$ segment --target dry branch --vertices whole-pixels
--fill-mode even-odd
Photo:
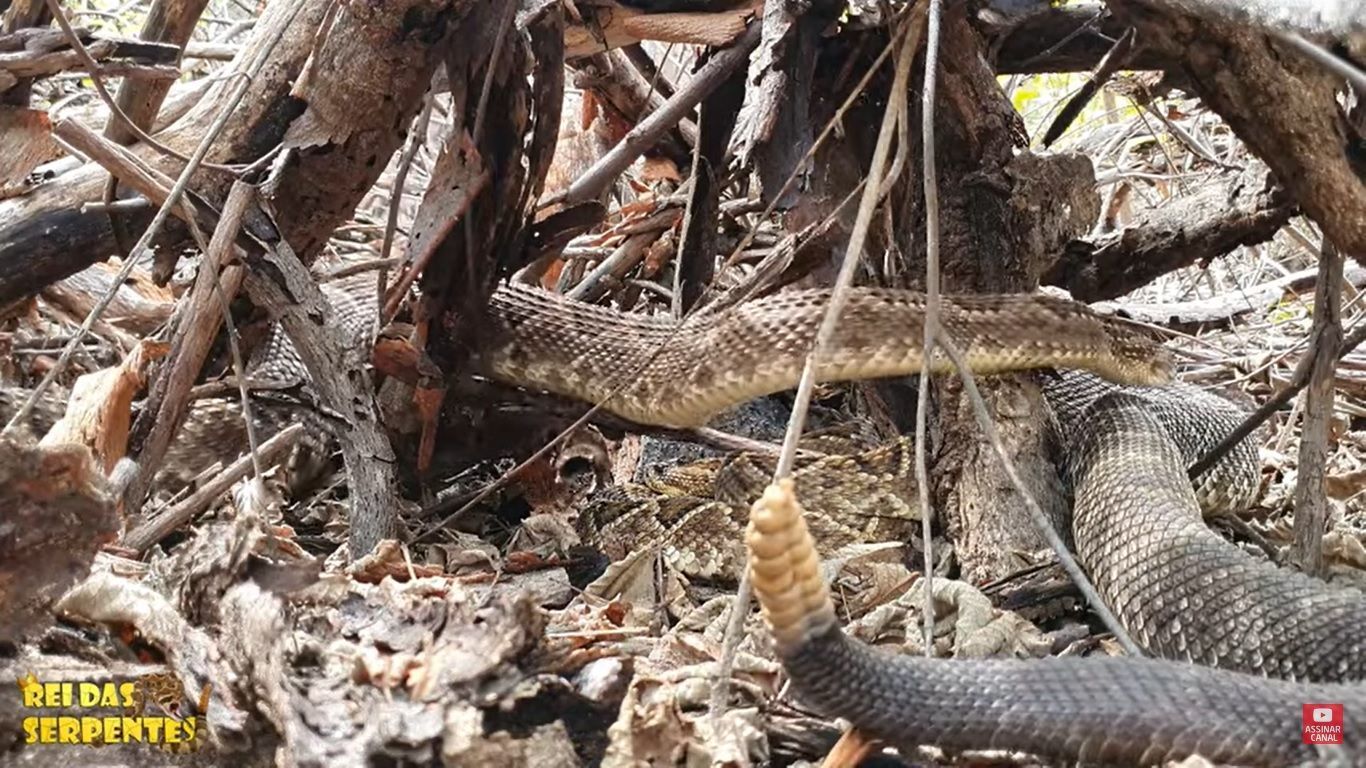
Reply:
[[[306,268],[284,241],[267,243],[271,250],[258,259],[254,259],[243,283],[254,302],[268,310],[288,336],[306,367],[322,408],[342,421],[337,433],[347,473],[350,516],[349,554],[355,560],[369,553],[382,539],[396,538],[399,532],[397,501],[399,497],[393,449],[381,427],[372,387],[362,361],[347,356],[348,347],[334,311]]]
[[[1092,5],[1069,4],[1028,14],[1001,30],[994,30],[992,47],[996,71],[1002,74],[1021,74],[1088,71],[1093,69],[1128,27],[1103,8]],[[1141,46],[1133,54],[1128,66],[1138,70],[1165,70],[1173,61],[1151,47]]]
[[[1251,24],[1270,30],[1291,29],[1309,34],[1327,34],[1337,36],[1345,36],[1366,31],[1366,7],[1356,0],[1157,0],[1159,4],[1176,11],[1224,19],[1240,25]]]
[[[235,265],[224,270],[224,264],[228,262],[249,196],[246,185],[235,185],[225,204],[223,215],[213,233],[208,251],[201,261],[194,285],[180,305],[168,357],[150,387],[131,440],[130,449],[138,451],[139,461],[144,468],[159,466],[184,418],[192,389],[223,319],[215,297],[220,293],[230,300],[236,296],[243,277],[241,267]],[[145,470],[131,486],[127,495],[136,507],[152,487],[153,473]]]
[[[50,76],[69,71],[90,72],[88,64],[78,52],[68,47],[66,36],[58,29],[26,29],[10,35],[0,36],[0,73],[6,73],[16,80]],[[141,77],[150,76],[167,81],[167,87],[179,73],[174,65],[179,53],[178,48],[173,46],[93,35],[84,30],[76,29],[78,38],[102,70],[126,76],[130,74]]]
[[[149,10],[141,35],[143,40],[165,43],[180,49],[185,46],[208,0],[156,0]],[[114,102],[134,124],[146,130],[150,128],[170,89],[173,81],[126,81],[119,88]],[[133,139],[132,133],[116,121],[111,121],[104,132],[106,136],[116,142],[126,144]]]
[[[1313,288],[1319,281],[1320,273],[1318,268],[1308,268],[1265,283],[1229,291],[1209,298],[1167,303],[1097,302],[1092,304],[1093,308],[1103,312],[1114,312],[1135,320],[1153,325],[1180,326],[1212,325],[1225,323],[1242,314],[1267,310],[1290,294],[1303,293]],[[1358,288],[1366,286],[1366,268],[1353,264],[1344,266],[1344,278],[1347,284]]]
[[[121,541],[122,545],[140,554],[205,511],[235,484],[250,475],[256,462],[268,467],[278,462],[306,431],[302,424],[294,424],[281,431],[262,444],[256,456],[244,455],[218,473],[184,500],[163,511],[144,524],[130,531]]]
[[[271,201],[286,238],[306,262],[312,258],[379,175],[386,159],[401,143],[403,128],[418,109],[434,63],[433,50],[452,10],[450,2],[410,0],[369,10],[351,5],[335,14],[323,38],[316,35],[331,2],[307,0],[267,59],[261,76],[254,81],[209,159],[224,164],[254,161],[283,143],[297,151],[293,160],[282,172]],[[88,165],[39,187],[25,197],[0,203],[0,304],[29,294],[116,252],[106,214],[78,212],[81,203],[98,200],[107,174],[96,165]],[[226,77],[183,118],[158,137],[181,152],[193,147],[214,117],[221,99],[234,88],[239,78]],[[270,5],[254,27],[252,39],[229,69],[238,73],[264,51],[264,43],[294,8],[287,3]],[[201,174],[194,187],[209,200],[223,200],[231,179],[225,174]],[[132,150],[167,176],[175,176],[179,164],[142,146]],[[328,78],[312,77],[300,72],[311,55],[316,67],[330,67]]]
[[[689,82],[669,99],[664,106],[639,124],[615,147],[587,172],[573,183],[564,195],[564,200],[570,204],[586,202],[593,199],[637,158],[713,90],[726,81],[734,70],[744,64],[760,40],[760,25],[752,25],[732,46],[718,53],[699,70]]]
[[[1331,241],[1355,259],[1366,257],[1366,183],[1353,149],[1357,134],[1338,103],[1341,80],[1323,71],[1316,62],[1260,31],[1224,21],[1202,19],[1169,10],[1169,4],[1144,0],[1122,0],[1109,5],[1138,28],[1140,40],[1165,52],[1202,101],[1220,115],[1254,154],[1266,163],[1307,215],[1320,224]]]
[[[1325,491],[1326,458],[1333,405],[1337,359],[1343,343],[1343,330],[1341,325],[1343,257],[1331,243],[1325,242],[1320,254],[1320,278],[1315,295],[1310,350],[1312,361],[1305,397],[1304,413],[1294,496],[1295,515],[1290,560],[1305,572],[1315,576],[1323,575],[1323,535],[1328,512]]]
[[[1188,468],[1188,476],[1195,481],[1211,468],[1237,444],[1261,427],[1274,413],[1293,399],[1310,381],[1310,374],[1314,358],[1313,354],[1306,354],[1300,361],[1292,375],[1290,382],[1265,401],[1234,430]],[[1343,340],[1336,357],[1338,361],[1366,341],[1366,324],[1362,324]]]
[[[634,9],[614,6],[599,6],[588,20],[568,27],[565,32],[566,59],[575,59],[648,40],[671,43],[713,46],[728,46],[744,31],[748,18],[754,15],[754,8],[746,7],[714,13],[666,13],[648,14]]]
[[[1206,263],[1241,246],[1257,244],[1271,239],[1298,210],[1283,188],[1267,181],[1265,169],[1250,169],[1227,185],[1210,185],[1195,194],[1174,199],[1169,205],[1151,211],[1130,227],[1090,242],[1077,240],[1069,244],[1060,259],[1044,274],[1042,282],[1067,289],[1078,300],[1089,302],[1116,298],[1147,284],[1163,274],[1196,263]]]

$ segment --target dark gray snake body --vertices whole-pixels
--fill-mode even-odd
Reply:
[[[1069,451],[1069,473],[1076,500],[1072,530],[1078,557],[1102,596],[1138,644],[1159,659],[1054,659],[1030,662],[929,660],[882,652],[845,637],[835,623],[818,621],[802,640],[777,643],[801,700],[899,744],[931,744],[951,749],[1008,749],[1067,759],[1123,764],[1152,764],[1196,754],[1218,762],[1253,765],[1327,764],[1366,765],[1366,602],[1358,592],[1332,589],[1319,581],[1252,557],[1207,529],[1185,471],[1188,462],[1238,422],[1239,413],[1229,405],[1210,402],[1193,388],[1133,388],[1126,393],[1084,374],[1066,373],[1045,385],[1065,432],[1076,437]],[[1345,706],[1344,746],[1310,747],[1301,742],[1302,707],[1313,703]],[[1235,475],[1257,471],[1247,442],[1222,468]],[[1216,493],[1213,505],[1238,500]]]
[[[1073,533],[1079,557],[1101,594],[1137,642],[1155,655],[1289,679],[1317,681],[1366,681],[1366,600],[1357,591],[1332,589],[1319,580],[1250,556],[1209,529],[1202,520],[1195,496],[1185,478],[1186,461],[1174,447],[1185,443],[1167,436],[1179,426],[1160,424],[1140,396],[1108,395],[1086,414],[1086,431],[1068,459],[1075,486]],[[1199,424],[1223,424],[1215,415],[1205,411]]]
[[[1312,764],[1362,765],[1366,741],[1366,691],[1361,684],[1301,684],[1171,661],[1111,658],[980,661],[929,659],[880,651],[845,636],[836,625],[782,655],[784,665],[803,701],[827,714],[846,718],[861,728],[899,745],[935,745],[948,750],[1004,749],[1069,760],[1122,765],[1151,765],[1196,754],[1220,763],[1269,766]],[[1300,732],[1303,703],[1344,704],[1346,744],[1342,748],[1304,746]]]

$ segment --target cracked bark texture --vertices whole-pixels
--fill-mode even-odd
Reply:
[[[1183,76],[1196,96],[1222,117],[1250,150],[1271,168],[1306,214],[1316,221],[1338,247],[1360,261],[1366,255],[1366,157],[1361,150],[1362,136],[1354,129],[1338,103],[1339,81],[1315,64],[1261,30],[1185,15],[1144,0],[1117,0],[1109,4],[1116,14],[1136,27],[1141,41],[1165,53],[1174,64],[1167,70]]]
[[[1176,197],[1167,204],[1144,212],[1132,225],[1100,237],[1068,242],[1061,251],[1061,256],[1045,271],[1042,282],[1067,289],[1077,300],[1092,302],[1118,298],[1173,270],[1214,259],[1244,245],[1252,245],[1270,240],[1299,210],[1284,188],[1276,184],[1265,166],[1255,162],[1243,172],[1227,175],[1224,184],[1209,184],[1192,194]]]
[[[385,159],[399,146],[429,81],[437,45],[455,16],[451,0],[408,0],[376,8],[350,3],[333,15],[324,35],[318,33],[332,3],[322,0],[304,0],[304,5],[272,50],[263,50],[272,30],[285,22],[291,4],[270,4],[254,28],[253,39],[229,68],[241,72],[256,55],[270,55],[260,77],[255,79],[207,159],[219,163],[251,162],[282,143],[296,151],[271,191],[273,208],[287,240],[308,263],[382,172]],[[88,164],[15,199],[0,202],[0,305],[32,293],[117,252],[107,214],[80,212],[80,203],[98,199],[108,174],[98,165]],[[222,99],[238,82],[225,74],[217,87],[157,138],[178,151],[191,151],[217,114]],[[212,202],[225,200],[231,177],[203,169],[191,187]],[[152,167],[174,178],[182,164],[140,144],[131,149]],[[163,246],[186,239],[183,232],[169,235]]]
[[[1020,131],[1019,118],[986,62],[982,39],[959,13],[946,13],[941,44],[940,101],[936,108],[941,213],[943,290],[953,292],[1003,292],[1032,290],[1053,256],[1066,241],[1082,235],[1099,214],[1099,200],[1092,187],[1095,178],[1089,160],[1080,156],[1015,154]],[[978,426],[958,377],[945,377],[937,382],[944,450],[935,463],[937,511],[955,547],[965,579],[975,581],[1002,576],[1029,562],[1025,554],[1047,548],[1030,522],[1023,503]],[[1005,376],[978,380],[1008,453],[1029,491],[1051,517],[1059,518],[1065,505],[1057,479],[1048,410],[1038,387],[1029,376]],[[918,180],[910,189],[901,218],[902,226],[915,229],[901,233],[913,277],[924,274],[923,200]]]

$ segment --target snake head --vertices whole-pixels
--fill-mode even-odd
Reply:
[[[1169,352],[1149,339],[1127,335],[1112,338],[1109,359],[1101,363],[1106,370],[1095,371],[1119,384],[1156,386],[1170,383],[1174,376],[1174,363]]]

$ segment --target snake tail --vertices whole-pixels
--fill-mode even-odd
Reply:
[[[753,586],[779,655],[801,700],[825,715],[846,718],[859,728],[898,746],[927,745],[949,750],[996,749],[1026,752],[1053,759],[1147,766],[1197,755],[1216,762],[1255,766],[1310,764],[1362,765],[1362,750],[1366,745],[1366,693],[1360,685],[1298,683],[1169,661],[1125,658],[1081,658],[1035,660],[965,660],[931,659],[887,652],[843,635],[819,565],[819,559],[789,479],[770,486],[752,508],[746,537]],[[1302,743],[1301,720],[1304,703],[1344,703],[1344,746],[1313,746]]]

